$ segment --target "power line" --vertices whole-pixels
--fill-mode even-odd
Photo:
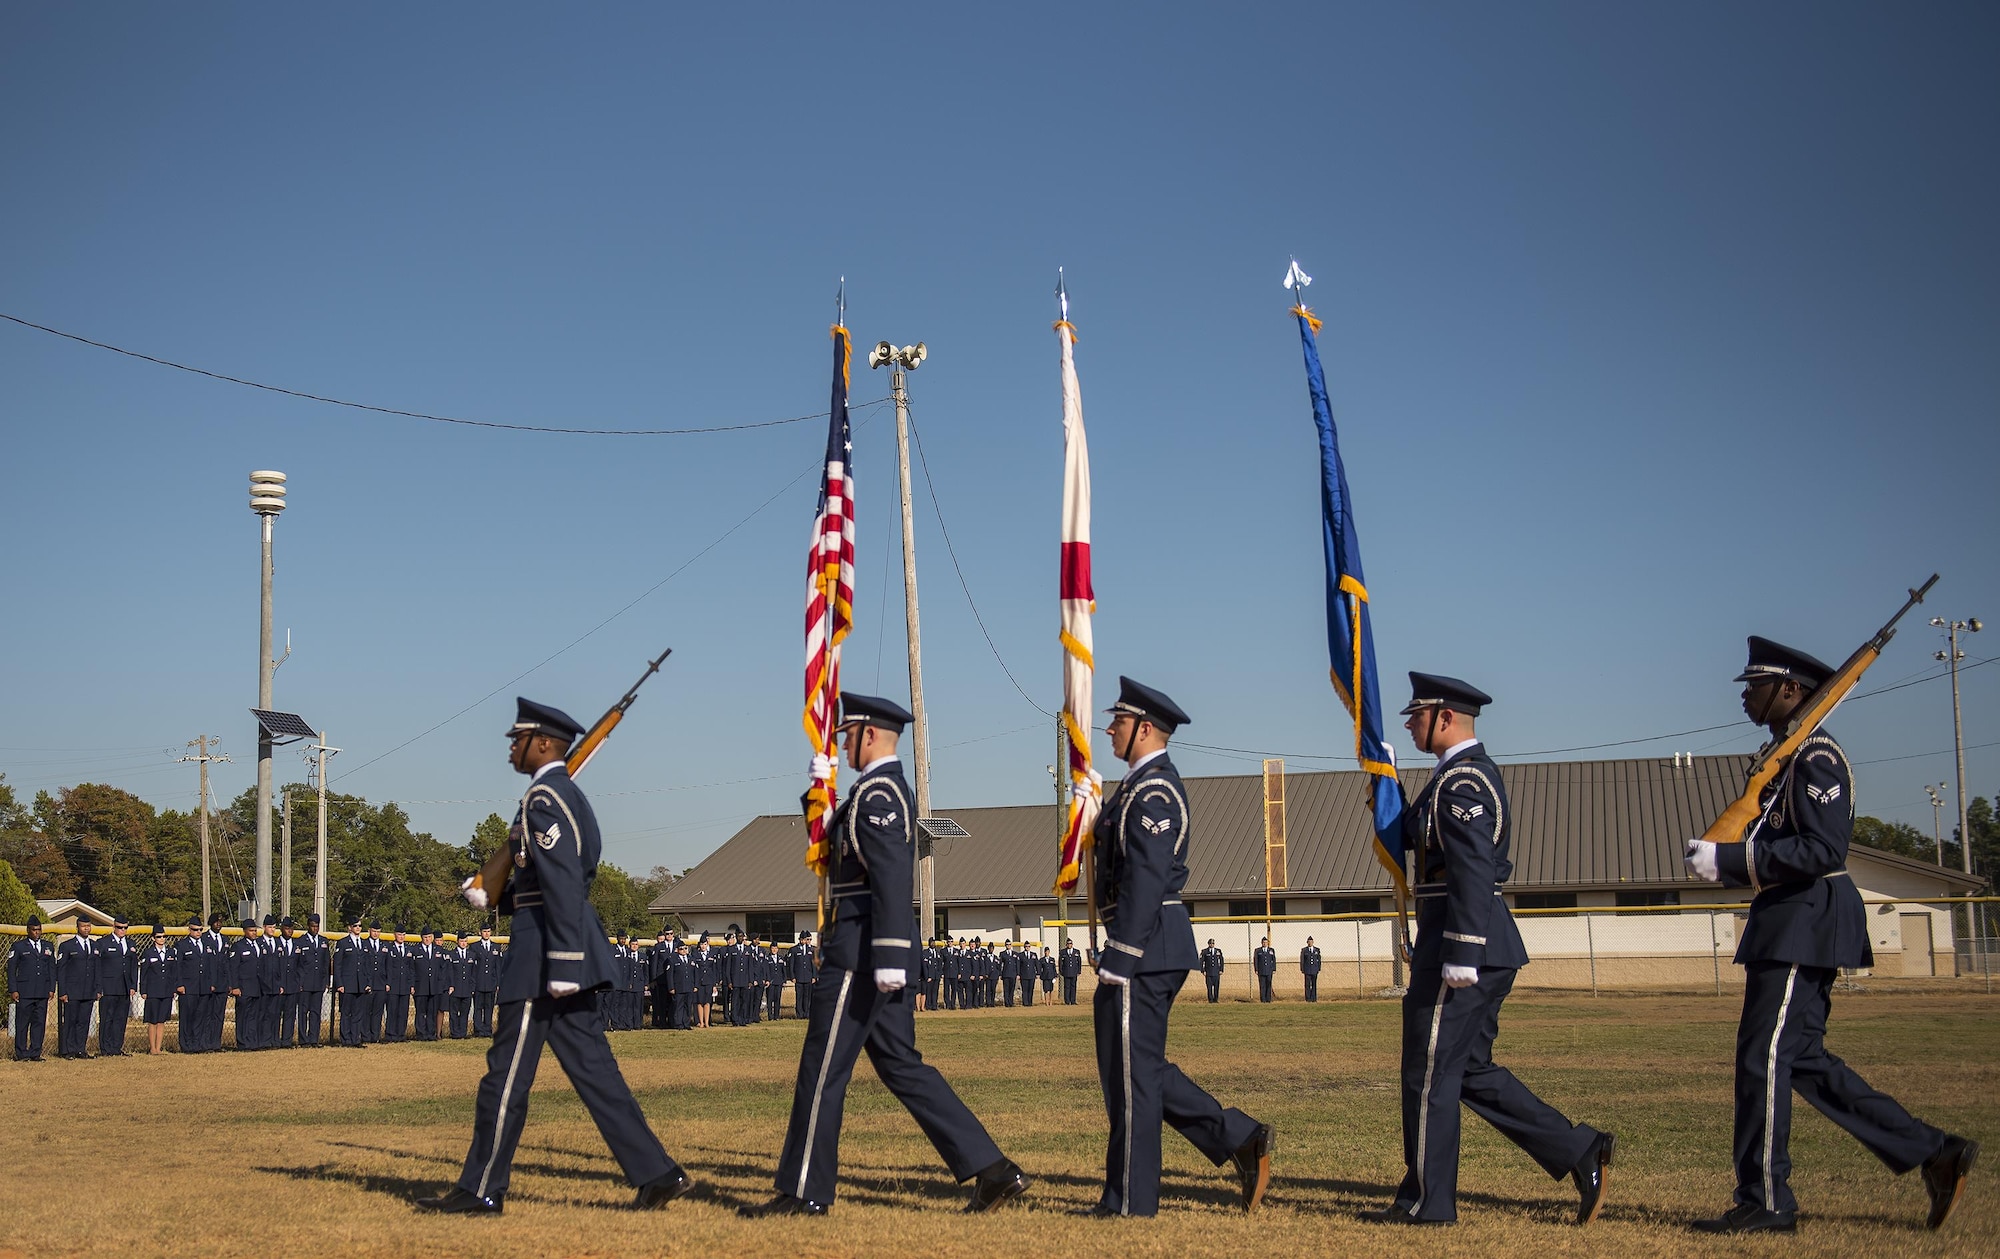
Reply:
[[[344,779],[350,780],[361,771],[407,747],[456,720],[535,672],[589,638],[653,594],[752,520],[808,475],[823,468],[824,464],[816,462],[788,482],[728,529],[642,593],[567,644],[524,671],[434,725],[347,772]],[[880,399],[863,407],[879,406],[888,399]]]
[[[640,430],[596,429],[510,423],[431,414],[352,401],[264,383],[171,360],[106,343],[0,312],[0,318],[43,333],[153,364],[228,383],[323,404],[379,414],[456,425],[513,431],[574,435],[609,436],[674,436],[743,431],[781,426],[827,417],[825,412],[773,420],[685,428]]]
[[[913,415],[910,415],[910,430],[917,449],[927,488],[947,551],[977,625],[997,663],[1023,699],[1044,716],[1053,719],[1055,714],[1038,704],[1019,682],[999,652],[971,595],[968,583],[956,557],[955,550],[944,522],[934,482],[929,472],[919,432]]]

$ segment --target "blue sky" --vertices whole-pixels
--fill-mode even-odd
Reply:
[[[0,311],[202,368],[394,408],[561,427],[664,428],[783,419],[825,406],[833,291],[844,274],[856,343],[927,341],[912,408],[958,563],[1000,655],[1038,705],[1057,703],[1056,572],[1061,445],[1052,287],[1067,268],[1095,475],[1100,692],[1125,672],[1165,688],[1195,715],[1190,741],[1325,756],[1349,744],[1326,675],[1313,432],[1281,275],[1295,254],[1307,269],[1360,522],[1390,710],[1411,667],[1466,676],[1498,697],[1481,731],[1499,754],[1603,743],[1730,722],[1745,634],[1766,633],[1838,661],[1935,569],[1931,614],[2000,616],[1995,401],[2000,395],[2000,177],[1994,162],[2000,20],[1989,6],[1016,6],[893,17],[862,7],[761,5],[754,16],[658,7],[97,8],[30,3],[0,8]],[[593,717],[664,644],[676,654],[588,776],[614,862],[691,865],[754,813],[791,809],[804,782],[800,619],[818,423],[688,437],[588,437],[490,431],[350,411],[210,381],[0,323],[8,603],[0,773],[25,790],[99,779],[187,809],[196,775],[170,758],[199,732],[223,736],[222,797],[253,780],[257,526],[244,501],[251,468],[287,471],[294,505],[278,522],[277,623],[294,637],[276,701],[330,730],[337,788],[406,801],[418,824],[451,841],[513,797],[500,738],[518,691]],[[1011,684],[974,621],[919,471],[916,536],[939,805],[1048,800],[1051,725]],[[857,408],[860,582],[847,685],[905,695],[891,417]],[[1922,784],[1951,778],[1949,688],[1933,680],[1850,706],[1834,725],[1860,767],[1861,809],[1930,827]],[[1971,789],[2000,792],[1999,669],[1963,676]],[[1922,677],[1939,643],[1911,621],[1866,684]],[[1636,755],[1753,748],[1742,728],[1638,745]],[[1187,773],[1242,772],[1252,763],[1186,748]],[[884,397],[888,381],[856,362],[855,402]]]

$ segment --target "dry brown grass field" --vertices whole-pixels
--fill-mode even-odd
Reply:
[[[1089,1221],[1065,1214],[1096,1199],[1106,1125],[1095,1083],[1087,1006],[936,1014],[919,1020],[919,1043],[1036,1182],[1026,1198],[983,1218],[958,1215],[961,1196],[910,1119],[861,1064],[848,1106],[840,1200],[826,1219],[745,1222],[734,1208],[768,1197],[804,1024],[790,1020],[739,1030],[616,1033],[611,1042],[657,1132],[703,1186],[696,1196],[643,1215],[552,1057],[543,1062],[504,1217],[448,1220],[417,1214],[410,1200],[451,1182],[464,1155],[484,1048],[480,1042],[0,1065],[0,1259],[80,1254],[297,1256],[818,1255],[1322,1255],[1342,1253],[1502,1256],[1740,1254],[1907,1256],[2000,1253],[2000,997],[1883,990],[1837,994],[1831,1048],[1934,1123],[1984,1139],[1991,1149],[1954,1221],[1939,1235],[1921,1230],[1925,1197],[1915,1174],[1898,1179],[1802,1103],[1794,1135],[1795,1185],[1806,1211],[1797,1238],[1714,1243],[1689,1235],[1686,1221],[1729,1204],[1729,1075],[1736,1005],[1729,998],[1519,996],[1506,1007],[1499,1056],[1559,1108],[1621,1136],[1608,1208],[1588,1230],[1569,1225],[1575,1197],[1468,1114],[1459,1225],[1448,1230],[1392,1230],[1356,1222],[1357,1210],[1384,1202],[1400,1173],[1396,1004],[1386,1001],[1179,1006],[1173,1057],[1221,1098],[1277,1125],[1274,1179],[1265,1208],[1248,1218],[1233,1207],[1232,1182],[1169,1131],[1163,1209],[1156,1220]]]

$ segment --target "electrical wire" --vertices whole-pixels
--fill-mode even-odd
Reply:
[[[567,644],[524,671],[427,729],[348,771],[342,777],[349,781],[363,770],[417,742],[468,713],[580,644],[649,597],[752,520],[807,476],[823,468],[823,463],[815,461],[728,529],[642,593]],[[863,406],[875,406],[888,400],[883,399]]]
[[[756,422],[667,429],[598,429],[510,423],[431,414],[352,401],[264,383],[171,360],[106,343],[0,312],[0,318],[24,327],[120,355],[223,382],[309,401],[372,413],[454,425],[513,431],[572,435],[657,437],[735,432],[788,425],[828,417],[826,412]]]
[[[910,432],[916,445],[927,488],[947,551],[977,625],[997,663],[1024,700],[1045,717],[1053,719],[1057,715],[1038,704],[1019,682],[999,652],[970,592],[969,585],[957,558],[944,521],[934,482],[929,472],[919,432],[913,414],[909,420]]]

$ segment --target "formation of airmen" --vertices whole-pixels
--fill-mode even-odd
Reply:
[[[972,938],[933,939],[922,951],[916,1010],[1014,1008],[1018,996],[1022,1007],[1032,1007],[1038,985],[1045,1000],[1054,998],[1058,978],[1065,979],[1062,1001],[1075,1005],[1075,977],[1081,973],[1082,952],[1069,944],[1058,955],[1043,945],[1040,949],[1014,941],[1003,944]]]
[[[955,940],[916,944],[910,890],[915,851],[911,797],[895,748],[911,714],[889,700],[847,694],[838,727],[855,781],[831,822],[830,923],[822,949],[808,939],[786,963],[732,931],[721,947],[611,944],[587,898],[602,844],[594,815],[562,763],[582,728],[560,711],[522,699],[508,758],[531,781],[510,833],[514,875],[492,908],[514,916],[470,1149],[457,1182],[418,1206],[452,1214],[501,1214],[542,1044],[549,1044],[646,1209],[663,1206],[696,1187],[652,1132],[604,1039],[608,1021],[632,1019],[664,959],[670,1022],[706,1026],[718,981],[732,1022],[774,1010],[787,972],[808,1023],[772,1200],[743,1211],[756,1217],[827,1214],[834,1202],[846,1087],[862,1051],[982,1213],[1023,1194],[1031,1182],[914,1043],[918,1007],[976,1008],[1011,978],[1026,1000],[1055,973],[1069,1002],[1084,959]],[[1614,1132],[1568,1118],[1493,1059],[1502,1008],[1528,955],[1502,890],[1511,876],[1511,811],[1501,771],[1473,730],[1491,696],[1456,678],[1414,672],[1405,728],[1437,768],[1402,814],[1417,926],[1403,1011],[1401,1076],[1405,1174],[1388,1204],[1362,1218],[1396,1226],[1454,1222],[1462,1108],[1489,1122],[1552,1178],[1575,1187],[1579,1226],[1600,1215],[1618,1143]],[[1819,729],[1760,792],[1761,817],[1740,845],[1689,841],[1684,860],[1694,877],[1750,889],[1753,899],[1736,958],[1748,976],[1736,1057],[1735,1204],[1693,1227],[1708,1234],[1791,1233],[1798,1222],[1788,1145],[1794,1091],[1899,1174],[1919,1169],[1936,1230],[1960,1202],[1980,1144],[1920,1121],[1824,1048],[1837,972],[1873,962],[1863,906],[1844,866],[1854,818],[1853,772],[1835,738]],[[1094,1044],[1108,1127],[1104,1182],[1082,1216],[1153,1216],[1160,1200],[1162,1127],[1170,1123],[1215,1166],[1229,1168],[1245,1211],[1260,1205],[1270,1181],[1274,1126],[1212,1097],[1169,1060],[1169,1019],[1181,987],[1199,969],[1214,1001],[1223,960],[1213,941],[1199,954],[1184,899],[1193,818],[1167,742],[1190,717],[1163,693],[1123,677],[1106,733],[1128,772],[1104,803],[1094,834],[1094,903],[1105,932],[1093,1000]],[[102,1002],[144,995],[149,1026],[168,984],[182,997],[183,1036],[203,1034],[225,989],[258,1040],[297,1010],[281,976],[273,992],[262,969],[287,927],[247,928],[226,966],[219,934],[192,936],[174,962],[157,927],[152,952],[130,960],[120,922],[111,942],[92,945],[87,927],[53,951],[37,926],[9,955],[8,988],[25,1009],[45,1009],[51,991]],[[1745,713],[1776,735],[1835,671],[1804,653],[1753,637],[1742,702]],[[330,971],[335,985],[362,983],[356,1018],[375,1023],[377,931],[344,940]],[[65,1007],[58,1052],[80,1052],[89,1018]],[[40,1013],[23,1020],[17,1054],[40,1056]],[[1253,960],[1266,1001],[1277,961],[1267,939]],[[1311,1000],[1320,957],[1310,940],[1299,958]],[[324,956],[312,922],[304,944],[283,948],[283,957]],[[488,909],[487,892],[472,879],[466,898]],[[814,778],[831,783],[831,760],[815,758]],[[413,981],[400,997],[429,1010]]]

